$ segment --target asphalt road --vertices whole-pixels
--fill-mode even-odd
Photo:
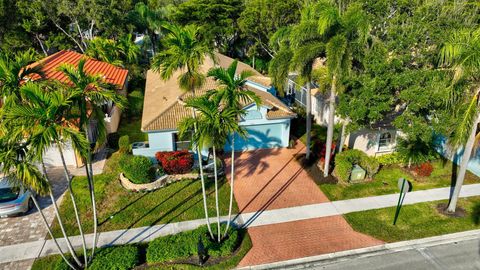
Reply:
[[[378,270],[382,269],[403,270],[431,269],[438,270],[450,270],[457,269],[461,270],[468,269],[480,269],[480,239],[475,239],[428,247],[417,248],[393,253],[379,254],[371,256],[341,259],[336,261],[324,262],[312,262],[307,264],[294,266],[288,269],[342,270],[346,269],[363,270]]]

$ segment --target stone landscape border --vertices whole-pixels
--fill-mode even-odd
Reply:
[[[128,190],[135,191],[151,191],[159,189],[171,183],[179,181],[183,179],[191,179],[195,180],[200,179],[200,173],[193,173],[170,175],[166,174],[161,176],[154,181],[150,183],[142,184],[136,184],[129,180],[122,172],[120,175],[120,182],[123,187]],[[211,173],[204,173],[204,177],[209,178],[213,178],[215,174]],[[220,170],[218,174],[220,176],[224,176],[223,170]]]

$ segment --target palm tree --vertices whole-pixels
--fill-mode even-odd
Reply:
[[[29,82],[20,88],[20,92],[22,99],[22,103],[9,105],[4,108],[3,124],[12,127],[22,133],[29,133],[30,147],[35,149],[36,157],[41,163],[45,179],[50,182],[45,166],[43,158],[44,153],[51,147],[57,147],[61,157],[65,175],[74,210],[77,223],[82,240],[84,254],[86,254],[86,245],[77,206],[72,187],[72,179],[69,175],[68,170],[63,153],[63,147],[68,141],[77,152],[83,156],[87,155],[88,143],[85,137],[74,128],[73,119],[69,119],[68,113],[73,99],[78,94],[73,91],[62,89],[62,85],[58,84],[55,86],[60,86],[60,90],[55,90],[48,86],[37,83]],[[85,264],[80,263],[78,258],[65,231],[62,220],[51,189],[50,188],[49,193],[60,228],[67,243],[70,253],[78,265],[86,268],[88,265],[87,256],[85,256]]]
[[[29,146],[29,142],[24,140],[26,139],[18,133],[5,132],[1,138],[0,136],[0,146],[2,150],[0,153],[0,164],[2,164],[0,169],[7,177],[11,181],[18,182],[14,184],[20,185],[39,195],[44,195],[50,192],[51,188],[48,182],[34,164],[33,155],[30,154]],[[71,269],[77,269],[66,257],[53,233],[40,205],[34,195],[31,198],[40,215],[47,230],[62,258]]]
[[[28,65],[36,60],[35,52],[31,50],[26,51],[15,54],[11,54],[2,52],[0,54],[0,106],[2,102],[1,98],[2,99],[14,99],[19,98],[19,88],[23,80],[24,80],[30,76],[38,75],[36,76],[43,76],[40,64],[33,67],[28,67]]]
[[[145,29],[144,42],[148,40],[151,45],[153,53],[155,54],[157,50],[156,45],[158,41],[158,33],[160,30],[164,21],[163,17],[165,12],[162,8],[157,9],[153,9],[149,7],[143,2],[136,3],[132,13],[135,17],[140,27]]]
[[[119,109],[123,108],[126,103],[126,98],[112,90],[112,85],[107,84],[101,74],[88,74],[85,70],[86,59],[81,59],[76,67],[69,64],[60,65],[59,69],[69,80],[69,88],[77,94],[72,97],[72,109],[71,113],[78,115],[78,122],[77,126],[85,135],[90,145],[93,143],[89,135],[93,133],[90,126],[92,120],[96,121],[97,125],[96,131],[97,133],[97,146],[102,145],[106,138],[106,129],[102,107],[105,103],[114,102]],[[93,234],[94,234],[91,259],[93,258],[97,241],[97,230],[98,224],[94,188],[92,161],[91,150],[89,146],[84,162],[88,181],[90,197],[92,206],[94,225]]]
[[[325,46],[323,41],[317,30],[318,15],[316,11],[317,5],[312,3],[307,3],[302,10],[300,22],[295,26],[280,29],[272,36],[271,45],[278,46],[278,52],[272,60],[269,67],[269,72],[273,79],[273,83],[282,93],[290,70],[298,72],[302,80],[306,85],[306,156],[306,160],[309,160],[311,156],[311,127],[312,123],[311,102],[311,96],[313,64],[316,59],[324,55],[325,51]]]
[[[234,61],[227,69],[220,67],[213,68],[208,71],[207,75],[219,83],[219,89],[208,91],[207,96],[212,96],[223,101],[224,108],[233,108],[238,110],[237,120],[246,111],[242,109],[242,104],[245,104],[253,100],[259,108],[261,102],[260,98],[252,91],[244,87],[247,80],[253,73],[245,70],[237,76],[236,73],[238,61]],[[231,217],[233,201],[234,182],[235,170],[235,154],[235,133],[241,136],[246,136],[245,130],[238,125],[237,129],[233,131],[234,133],[230,134],[231,142],[231,171],[230,194],[228,218],[226,229],[223,238],[227,235],[231,221]]]
[[[114,65],[123,67],[127,64],[134,63],[137,59],[140,50],[138,46],[133,42],[132,36],[133,35],[129,34],[122,37],[117,41],[110,39],[100,37],[96,37],[89,41],[88,42],[88,46],[85,54],[89,56]]]
[[[480,28],[473,30],[463,30],[455,31],[444,44],[440,52],[440,63],[447,67],[451,67],[454,72],[451,90],[453,89],[449,103],[453,104],[458,103],[462,103],[467,107],[463,114],[460,123],[455,127],[454,137],[449,141],[452,145],[457,147],[462,146],[463,150],[463,156],[461,160],[459,170],[456,179],[454,190],[447,208],[447,212],[456,212],[456,206],[467,168],[468,163],[475,147],[475,143],[479,138],[479,134],[477,130],[480,119],[479,109],[480,79]],[[452,110],[456,107],[451,106]]]
[[[239,130],[238,118],[239,112],[238,108],[232,107],[220,108],[221,100],[219,96],[210,98],[206,95],[195,98],[191,98],[185,102],[185,106],[194,109],[200,113],[195,117],[188,117],[181,121],[179,125],[179,130],[180,136],[184,136],[191,132],[191,127],[195,126],[197,131],[193,133],[192,142],[201,149],[212,147],[214,162],[215,199],[217,218],[217,241],[221,242],[220,213],[219,209],[218,186],[218,177],[217,168],[216,149],[222,149],[226,143],[228,136]]]
[[[359,4],[352,4],[344,10],[342,4],[336,5],[333,1],[323,0],[318,3],[318,12],[319,16],[318,25],[318,30],[320,35],[328,40],[326,47],[326,51],[328,75],[330,82],[330,89],[328,123],[326,149],[325,154],[324,177],[328,176],[332,149],[334,125],[335,109],[337,92],[342,89],[341,80],[347,74],[352,64],[352,57],[355,51],[364,46],[369,30],[368,18]]]
[[[158,72],[163,80],[167,80],[171,78],[174,72],[180,70],[184,71],[178,78],[179,86],[185,91],[191,92],[192,96],[195,96],[195,89],[202,87],[205,81],[205,76],[200,72],[200,68],[204,61],[207,55],[214,59],[213,53],[210,47],[201,39],[198,26],[190,25],[184,27],[180,27],[176,25],[165,24],[164,27],[170,32],[162,39],[162,43],[165,50],[160,52],[153,58],[151,66],[154,71]],[[205,215],[208,229],[213,239],[213,234],[209,221],[204,178],[201,151],[200,145],[196,145],[199,165]],[[196,114],[194,109],[192,109],[192,115],[195,119]],[[196,128],[194,125],[194,132],[196,132]]]

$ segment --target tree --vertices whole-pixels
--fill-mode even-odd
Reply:
[[[329,108],[327,138],[325,156],[324,177],[328,176],[329,172],[331,153],[332,149],[337,91],[343,89],[342,80],[349,72],[352,65],[352,58],[359,53],[366,42],[368,33],[370,28],[367,15],[363,11],[360,5],[356,4],[352,4],[344,10],[341,3],[337,5],[330,1],[320,1],[318,5],[319,18],[318,23],[318,28],[319,34],[327,38],[326,53],[328,74],[330,81],[330,87]]]
[[[252,91],[245,88],[245,84],[248,77],[252,76],[252,72],[246,70],[242,72],[237,76],[236,72],[238,63],[238,61],[234,61],[227,69],[221,67],[213,68],[208,71],[207,75],[219,83],[219,88],[208,92],[206,96],[211,96],[215,99],[219,99],[223,104],[225,109],[230,108],[234,109],[238,114],[236,118],[238,122],[238,119],[247,112],[241,106],[253,100],[259,108],[261,101],[257,95]],[[226,229],[223,238],[227,235],[231,221],[231,217],[233,201],[234,182],[235,172],[235,137],[237,133],[240,136],[246,136],[245,130],[239,125],[235,126],[230,127],[235,128],[230,135],[231,141],[231,171],[230,194],[228,218]]]
[[[70,64],[61,65],[59,69],[69,80],[69,88],[77,94],[72,97],[72,110],[76,111],[71,113],[78,115],[78,122],[77,126],[80,131],[84,133],[90,145],[95,142],[91,141],[90,135],[93,132],[90,126],[91,120],[95,120],[97,124],[97,145],[102,145],[106,138],[106,130],[104,118],[104,113],[102,109],[103,104],[110,102],[114,102],[119,109],[123,108],[126,103],[126,98],[111,90],[112,86],[106,83],[102,75],[98,74],[91,75],[85,72],[85,67],[86,59],[81,59],[76,67]],[[94,234],[91,257],[93,258],[97,241],[97,231],[98,223],[95,199],[92,163],[91,150],[89,146],[86,156],[84,160],[86,173],[88,181],[93,212],[94,226]]]
[[[270,58],[274,56],[276,52],[273,48],[269,46],[269,41],[273,35],[275,33],[281,28],[294,24],[298,22],[303,1],[295,0],[266,0],[251,0],[246,1],[245,8],[240,15],[238,22],[242,35],[246,38],[248,43],[247,48],[250,55],[256,55],[260,56],[264,55]]]
[[[48,182],[35,165],[34,155],[31,154],[30,145],[28,140],[26,140],[22,133],[14,132],[8,132],[0,131],[0,146],[2,150],[0,153],[0,162],[2,165],[0,169],[11,181],[28,189],[33,193],[34,192],[40,195],[44,195],[52,191]],[[74,265],[67,259],[60,246],[56,238],[54,237],[49,224],[35,196],[32,196],[31,198],[41,217],[46,228],[62,258],[72,269],[76,269]]]
[[[235,47],[238,40],[239,42],[240,33],[237,21],[243,9],[243,1],[239,0],[189,0],[182,3],[173,10],[169,17],[174,22],[183,25],[193,24],[198,26],[199,32],[205,40],[212,41],[217,49],[224,53],[231,55],[235,54]]]
[[[217,218],[217,241],[221,242],[220,213],[219,209],[218,186],[218,180],[217,165],[216,150],[223,148],[227,140],[228,136],[239,130],[238,118],[239,112],[238,108],[233,107],[221,108],[221,100],[220,96],[216,96],[212,99],[207,96],[199,96],[201,97],[191,98],[185,102],[186,107],[191,108],[199,112],[196,117],[189,117],[182,120],[179,125],[179,130],[180,136],[184,137],[192,131],[192,127],[195,126],[196,130],[193,134],[191,142],[201,149],[212,147],[214,162],[215,199]]]
[[[158,51],[156,46],[158,42],[158,34],[161,28],[161,24],[164,23],[164,18],[165,12],[162,8],[158,8],[154,9],[142,2],[138,2],[135,6],[133,10],[129,14],[131,19],[136,26],[139,32],[145,33],[144,40],[145,43],[149,43],[154,54]]]
[[[452,82],[450,100],[448,101],[452,104],[458,103],[463,104],[463,114],[457,123],[453,138],[449,142],[455,147],[461,146],[463,150],[463,154],[456,180],[454,190],[447,209],[448,212],[455,212],[458,199],[463,183],[468,164],[479,135],[477,131],[480,120],[479,108],[480,80],[479,76],[480,72],[480,28],[472,30],[466,29],[457,31],[451,34],[449,39],[443,45],[440,52],[440,62],[443,66],[451,67],[454,72]],[[456,108],[451,106],[452,110]]]
[[[128,64],[132,64],[136,62],[139,52],[139,48],[133,41],[132,36],[133,35],[129,34],[122,37],[117,41],[100,37],[96,37],[89,41],[87,46],[86,55],[111,64],[124,67]]]
[[[82,156],[86,156],[88,145],[86,138],[74,128],[74,121],[77,119],[71,119],[68,112],[72,103],[72,99],[78,93],[64,89],[62,85],[56,84],[60,91],[52,87],[33,82],[29,82],[22,86],[20,90],[22,98],[21,103],[14,103],[4,107],[3,125],[10,127],[15,132],[21,134],[27,132],[29,135],[30,148],[34,150],[36,160],[40,160],[42,167],[44,177],[50,186],[50,182],[43,158],[45,152],[52,147],[57,147],[61,157],[64,169],[65,179],[68,183],[68,187],[74,210],[77,223],[82,240],[84,254],[86,254],[86,245],[81,223],[75,198],[72,187],[72,179],[69,175],[68,170],[63,153],[63,146],[68,143],[72,144],[73,149]],[[85,262],[81,263],[65,231],[61,217],[54,197],[50,187],[49,194],[54,207],[55,213],[68,248],[71,254],[78,266],[86,268],[88,265],[87,256],[85,256]]]
[[[195,90],[199,88],[204,84],[205,76],[200,73],[200,68],[204,61],[207,55],[214,59],[213,53],[210,48],[200,36],[200,30],[197,26],[191,25],[183,27],[175,25],[165,24],[164,27],[170,32],[162,39],[162,44],[165,49],[157,54],[153,59],[151,65],[153,70],[159,73],[163,80],[167,80],[173,76],[174,72],[181,70],[184,71],[178,78],[178,83],[182,90],[191,92],[192,96],[195,96]],[[206,199],[205,183],[204,178],[201,151],[200,145],[196,145],[197,152],[197,156],[199,163],[200,174],[202,185],[202,192],[205,215],[208,229],[213,240],[213,234],[211,230]],[[196,117],[195,111],[192,107],[192,117]],[[196,132],[196,126],[193,131]]]
[[[23,80],[27,79],[30,76],[42,76],[41,66],[28,67],[28,65],[36,60],[36,56],[34,50],[27,50],[27,51],[14,54],[4,53],[0,52],[0,98],[8,100],[18,100],[20,97],[20,86]]]
[[[279,29],[272,37],[270,44],[274,47],[278,46],[278,52],[272,60],[269,67],[269,72],[273,78],[273,84],[283,92],[290,70],[299,72],[302,80],[306,85],[306,138],[306,160],[309,160],[311,156],[311,127],[312,123],[311,102],[311,94],[313,70],[313,65],[316,59],[325,55],[325,44],[317,30],[317,26],[318,17],[315,4],[308,3],[302,8],[300,22],[292,27]]]

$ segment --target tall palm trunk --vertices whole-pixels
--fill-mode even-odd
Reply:
[[[217,230],[218,236],[217,234],[218,242],[222,241],[221,240],[221,236],[220,221],[219,199],[218,194],[218,181],[216,155],[216,150],[214,145],[211,147],[213,148],[214,170],[215,191],[215,200],[217,219]]]
[[[228,218],[226,228],[223,237],[226,237],[231,222],[231,218],[233,203],[234,184],[235,168],[235,164],[234,166],[235,158],[235,152],[234,148],[235,144],[235,135],[234,133],[232,137],[231,148],[231,169],[230,176],[231,180],[230,185],[230,196],[229,205]]]
[[[60,142],[56,142],[60,155],[61,158],[65,176],[68,182],[68,188],[74,210],[74,212],[77,224],[82,241],[82,245],[84,254],[84,267],[87,268],[88,266],[88,260],[86,244],[85,237],[83,231],[78,209],[77,205],[72,186],[72,182],[73,178],[71,178],[68,172],[68,169],[65,160],[62,148],[60,144]]]
[[[60,253],[60,255],[70,268],[75,270],[77,269],[65,256],[56,238],[54,237],[49,224],[44,214],[35,197],[36,196],[31,196],[31,198],[40,215],[45,226],[50,236],[54,242],[57,248]]]
[[[89,260],[90,262],[94,256],[97,243],[98,234],[97,233],[98,225],[98,221],[96,208],[96,204],[94,188],[93,172],[92,163],[92,158],[90,146],[91,144],[89,136],[90,129],[89,126],[89,121],[86,122],[85,129],[86,137],[89,144],[88,149],[85,165],[86,174],[89,188],[89,193],[92,205],[93,219],[93,241],[92,247],[91,256]],[[89,257],[86,254],[85,257]]]
[[[342,124],[342,126],[340,138],[338,150],[339,153],[343,151],[343,147],[345,143],[346,136],[345,132],[346,134],[346,127],[347,123],[344,121]]]
[[[309,160],[311,155],[311,127],[312,123],[311,118],[311,81],[309,77],[307,84],[306,103],[306,154],[306,160]]]
[[[207,198],[205,185],[205,181],[202,162],[202,158],[200,146],[197,146],[197,155],[199,162],[200,174],[202,189],[202,193],[203,201],[205,216],[207,224],[207,227],[212,240],[214,239],[214,236],[212,231],[210,222],[209,218],[207,202]],[[192,115],[193,119],[196,119],[196,113],[195,109],[192,108]],[[192,96],[195,97],[195,90],[193,87],[191,91],[192,92]],[[195,122],[194,127],[194,131],[196,134],[197,130],[197,126]]]
[[[61,218],[55,198],[51,188],[51,182],[46,169],[44,161],[42,159],[41,163],[44,176],[47,181],[50,185],[49,192],[50,199],[51,199],[55,214],[62,233],[65,240],[70,253],[73,258],[78,265],[81,266],[83,265],[80,261],[74,250],[70,240],[65,230],[63,222]]]
[[[327,136],[326,147],[325,156],[324,173],[324,177],[327,177],[329,175],[329,171],[331,154],[333,138],[334,124],[335,108],[336,86],[336,77],[337,76],[333,75],[331,88],[329,102],[329,108],[328,123]]]
[[[447,210],[447,212],[456,212],[456,207],[461,189],[464,181],[465,173],[466,175],[467,166],[472,154],[475,142],[477,126],[480,121],[480,115],[478,115],[472,126],[468,140],[464,147],[464,151],[462,159],[459,168],[453,193],[450,200]]]

